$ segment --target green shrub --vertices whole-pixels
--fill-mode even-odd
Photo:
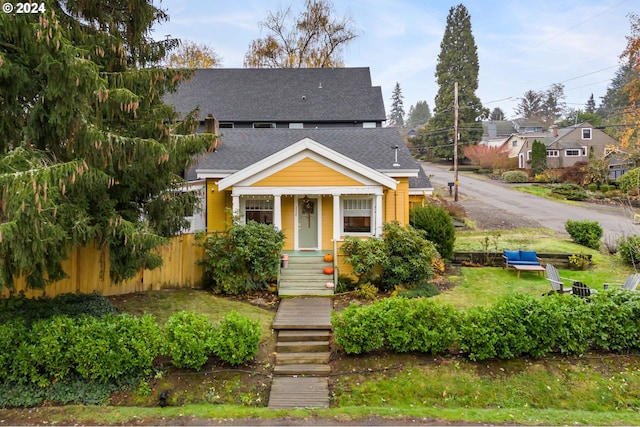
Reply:
[[[348,354],[361,354],[380,349],[384,346],[384,337],[382,313],[379,305],[360,306],[353,304],[340,312],[332,311],[332,324],[334,328],[334,333],[335,343],[340,347]]]
[[[606,194],[609,191],[611,187],[609,185],[605,184],[601,184],[599,189],[600,189],[601,192]]]
[[[20,367],[27,365],[32,364],[32,359],[31,354],[26,348],[26,351],[21,351],[21,347],[25,343],[29,341],[29,331],[25,324],[24,320],[20,318],[16,318],[0,325],[0,384],[4,382],[11,383],[22,383],[31,380],[20,372]]]
[[[561,184],[554,184],[551,189],[550,195],[555,197],[564,199],[568,200],[579,201],[588,199],[588,195],[584,189],[580,186],[576,184],[572,183],[565,183]]]
[[[590,183],[588,186],[588,190],[592,192],[596,192],[598,189],[598,184],[594,183]]]
[[[444,208],[429,203],[427,206],[412,208],[409,214],[410,224],[415,228],[426,232],[426,238],[435,244],[436,249],[443,258],[448,259],[452,258],[455,239],[455,227],[452,218]]]
[[[367,300],[375,300],[378,292],[378,288],[372,284],[368,283],[364,283],[356,288],[354,291],[354,297],[361,298]]]
[[[49,319],[37,321],[32,326],[30,334],[32,362],[38,375],[30,380],[37,383],[41,386],[45,386],[49,384],[66,378],[72,370],[74,363],[73,353],[68,350],[72,344],[78,331],[74,320],[67,316],[62,315],[53,317]]]
[[[640,168],[635,168],[628,171],[621,176],[617,178],[618,186],[619,190],[626,193],[638,193],[640,190]]]
[[[71,357],[78,373],[84,378],[104,383],[110,380],[140,374],[147,374],[151,372],[153,359],[159,355],[164,343],[162,337],[161,331],[152,316],[146,315],[139,318],[126,313],[115,316],[109,315],[99,319],[91,317],[82,317],[77,324],[77,332],[70,347]]]
[[[636,266],[640,263],[640,236],[634,235],[628,236],[623,236],[618,239],[617,244],[618,252],[621,256],[622,260],[631,265]]]
[[[217,332],[215,327],[208,319],[205,315],[198,314],[192,311],[181,311],[170,316],[165,326],[166,346],[165,352],[172,358],[173,365],[179,368],[189,368],[197,370],[201,368],[208,360],[210,354],[212,354],[217,336]]]
[[[273,225],[261,224],[250,220],[246,225],[235,223],[227,230],[223,232],[215,232],[211,235],[207,236],[201,244],[204,248],[205,258],[198,263],[205,267],[205,281],[210,283],[216,292],[230,294],[238,294],[253,290],[266,288],[269,283],[275,281],[279,271],[281,252],[284,246],[284,234],[281,230],[277,230]]]
[[[3,323],[11,319],[20,318],[24,319],[27,326],[39,320],[49,318],[60,315],[64,315],[73,318],[78,318],[84,315],[99,317],[116,313],[115,307],[111,303],[108,298],[102,296],[96,293],[88,294],[77,294],[67,293],[56,296],[55,298],[43,297],[36,299],[28,299],[23,294],[0,301],[0,323]]]
[[[502,180],[508,183],[524,183],[528,182],[528,178],[529,178],[527,173],[523,171],[515,170],[517,171],[507,171],[502,174]]]
[[[381,274],[381,266],[384,262],[386,258],[386,250],[384,240],[374,237],[367,239],[361,239],[350,236],[347,236],[344,241],[341,250],[345,256],[345,262],[352,266],[352,273],[358,278],[357,286],[369,283],[376,283]]]
[[[612,290],[614,291],[599,292],[591,297],[591,310],[595,324],[593,342],[595,348],[607,351],[631,351],[640,349],[640,305],[640,293],[622,290]]]
[[[598,249],[600,245],[600,240],[603,234],[603,229],[597,221],[581,220],[568,220],[565,224],[565,229],[571,237],[574,242],[593,249]]]
[[[348,292],[354,290],[357,286],[353,278],[350,276],[340,274],[338,277],[338,282],[336,288],[336,293],[341,293]]]
[[[414,286],[433,277],[432,262],[437,253],[435,245],[426,239],[423,231],[417,230],[409,226],[403,227],[396,222],[383,224],[383,232],[386,255],[382,263],[383,279],[383,287],[390,290],[399,285],[407,285]]]
[[[382,318],[385,344],[389,348],[398,352],[418,351],[423,353],[438,354],[445,352],[455,342],[458,323],[458,312],[450,305],[424,299],[389,298],[378,303],[380,310],[385,314]]]
[[[239,365],[254,358],[257,355],[262,334],[259,322],[250,319],[241,315],[235,311],[231,311],[221,322],[215,336],[213,347],[214,353],[224,361],[234,366]]]

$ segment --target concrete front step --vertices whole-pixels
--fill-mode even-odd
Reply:
[[[278,294],[281,296],[330,296],[334,294],[333,289],[326,288],[322,289],[318,288],[319,289],[298,289],[300,288],[293,288],[283,289],[279,289]]]
[[[330,346],[329,341],[292,341],[282,342],[278,341],[276,345],[276,351],[279,353],[294,353],[317,352],[326,352],[330,350]]]
[[[279,342],[302,341],[329,341],[331,334],[331,330],[278,330],[277,341]]]
[[[279,375],[328,375],[331,373],[331,369],[330,365],[326,364],[313,364],[310,363],[306,364],[288,364],[278,365],[274,367],[274,374]]]
[[[280,365],[295,364],[328,364],[330,357],[330,352],[308,352],[286,353],[276,353],[276,366]]]

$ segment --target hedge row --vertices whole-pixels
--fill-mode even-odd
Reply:
[[[351,306],[341,312],[334,313],[332,319],[336,343],[350,354],[359,354],[381,349],[388,349],[400,352],[412,351],[433,354],[442,354],[452,351],[461,351],[474,361],[496,358],[507,359],[522,356],[542,357],[551,352],[578,355],[588,350],[627,351],[640,349],[640,293],[615,290],[594,294],[589,301],[568,295],[552,295],[542,298],[519,294],[506,297],[492,307],[476,307],[463,311],[430,299],[390,298],[368,306]]]
[[[238,365],[255,357],[261,337],[261,331],[258,323],[233,312],[226,316],[219,326],[212,325],[204,316],[189,312],[181,312],[170,316],[164,332],[151,315],[136,317],[128,314],[108,315],[99,318],[86,316],[75,319],[63,314],[35,322],[29,327],[23,319],[15,319],[0,325],[0,383],[33,384],[43,387],[79,377],[88,381],[106,383],[118,379],[148,375],[152,372],[154,360],[161,355],[170,355],[175,366],[199,369],[206,362],[209,355],[214,354],[232,365]]]

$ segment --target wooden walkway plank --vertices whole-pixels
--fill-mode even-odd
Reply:
[[[327,297],[296,297],[292,298],[285,298],[280,301],[279,307],[272,325],[272,329],[332,329],[331,323],[332,299]]]
[[[280,408],[327,408],[329,405],[329,398],[328,379],[325,377],[282,377],[273,377],[269,402],[268,407],[273,409]]]

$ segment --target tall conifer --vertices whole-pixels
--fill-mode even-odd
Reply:
[[[13,278],[22,274],[30,287],[43,289],[50,283],[66,276],[60,265],[74,247],[86,245],[110,248],[110,276],[118,282],[133,276],[143,268],[156,268],[162,260],[152,252],[185,226],[184,216],[193,213],[197,198],[193,192],[181,191],[182,173],[197,157],[215,145],[215,135],[180,136],[176,133],[192,133],[193,121],[174,126],[175,110],[161,101],[163,94],[174,89],[188,75],[184,71],[155,68],[175,41],[154,42],[149,36],[152,24],[169,18],[149,0],[46,0],[38,14],[0,13],[0,183],[0,287],[14,287]]]

